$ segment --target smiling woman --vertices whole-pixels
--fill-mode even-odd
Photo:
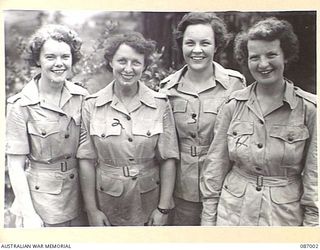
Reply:
[[[172,197],[175,175],[175,164],[174,160],[179,158],[177,141],[171,107],[165,95],[153,91],[139,81],[143,72],[150,62],[150,56],[155,48],[154,42],[145,39],[140,33],[128,32],[110,36],[105,43],[105,57],[107,61],[107,68],[113,72],[114,81],[98,92],[87,97],[84,103],[82,115],[81,139],[77,155],[80,160],[80,172],[83,195],[90,225],[95,226],[115,226],[144,225],[161,226],[167,223],[169,210],[173,207]]]
[[[48,25],[37,31],[30,40],[27,58],[31,66],[38,66],[41,74],[36,75],[18,94],[9,98],[6,125],[6,153],[8,157],[8,165],[10,178],[15,196],[15,201],[11,210],[16,215],[17,221],[16,226],[29,227],[35,227],[78,226],[85,225],[85,218],[82,212],[81,196],[78,175],[78,163],[75,156],[79,141],[81,106],[84,96],[88,93],[85,89],[67,80],[67,76],[73,64],[80,59],[81,40],[75,32],[64,26],[58,25]],[[24,172],[26,161],[30,163]]]

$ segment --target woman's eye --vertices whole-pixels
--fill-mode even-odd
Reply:
[[[44,57],[48,60],[52,60],[56,58],[52,55],[47,55]]]
[[[62,58],[66,60],[70,58],[72,56],[68,55],[63,55]]]
[[[251,61],[257,61],[258,60],[258,56],[250,56],[249,59]]]
[[[278,55],[275,53],[271,53],[267,55],[268,58],[272,58],[271,59],[276,57]]]
[[[194,42],[190,41],[188,41],[184,43],[186,44],[184,45],[190,46],[194,45]]]
[[[135,66],[140,66],[142,64],[138,61],[134,61],[133,64]]]
[[[119,59],[118,62],[120,64],[125,64],[127,62],[123,59]]]
[[[209,42],[202,42],[201,44],[204,46],[208,46],[212,44]]]

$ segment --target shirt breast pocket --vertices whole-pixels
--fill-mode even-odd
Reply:
[[[227,132],[228,146],[229,150],[230,158],[235,161],[239,160],[244,163],[246,163],[251,160],[250,159],[251,155],[252,154],[250,144],[252,134],[253,136],[254,130],[253,124],[252,122],[240,121],[233,121],[235,122],[231,122],[230,126]]]
[[[225,98],[216,98],[214,99],[207,99],[203,101],[203,104],[202,109],[203,113],[212,114],[217,115],[220,109],[220,108],[223,104],[225,100]]]
[[[119,136],[121,133],[121,125],[120,123],[116,123],[110,119],[108,119],[104,122],[93,121],[90,125],[90,135],[96,137],[100,139],[103,139],[112,136]]]
[[[55,157],[59,155],[61,148],[61,143],[63,142],[63,138],[61,137],[60,128],[60,123],[57,121],[33,121],[27,123],[28,132],[30,140],[31,152],[34,156],[44,159]]]
[[[280,125],[273,125],[270,130],[270,136],[274,139],[274,144],[275,148],[277,148],[278,152],[281,148],[282,156],[281,154],[282,161],[281,165],[285,166],[290,165],[299,165],[302,159],[306,141],[309,137],[309,131],[305,125],[296,126]]]
[[[133,122],[132,130],[132,134],[135,135],[139,136],[143,136],[147,138],[152,138],[152,137],[160,134],[163,133],[163,125],[162,121],[150,119],[138,119]]]
[[[193,119],[190,112],[188,112],[188,101],[179,99],[180,100],[173,100],[172,103],[173,117],[174,115],[175,124],[178,134],[179,138],[189,138],[190,136],[190,130],[195,130],[197,125],[196,121]]]

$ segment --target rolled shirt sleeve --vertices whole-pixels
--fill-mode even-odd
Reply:
[[[211,144],[205,161],[203,166],[203,170],[200,177],[200,187],[203,205],[202,215],[201,220],[201,225],[216,225],[217,212],[217,208],[223,182],[227,173],[228,173],[231,167],[231,163],[229,158],[229,154],[227,142],[227,132],[231,121],[234,103],[231,101],[223,106],[220,111],[217,117],[216,124],[214,130],[214,138]]]
[[[171,159],[179,159],[179,152],[177,136],[175,126],[174,119],[169,101],[166,101],[165,108],[163,116],[163,132],[159,136],[157,147],[157,153],[158,157],[162,160]]]
[[[319,226],[318,205],[318,183],[317,160],[317,135],[316,108],[312,107],[314,108],[307,110],[307,125],[309,132],[310,137],[306,145],[305,152],[305,163],[302,180],[303,184],[303,188],[304,192],[301,198],[301,203],[304,207],[304,215],[303,226]]]
[[[5,150],[6,154],[11,154],[26,155],[30,153],[29,143],[27,129],[26,115],[24,109],[19,105],[19,101],[13,103],[8,103],[7,107],[6,128],[6,139]]]
[[[77,152],[77,158],[82,159],[96,159],[97,157],[96,149],[95,148],[92,137],[90,135],[90,121],[91,123],[90,115],[93,111],[94,106],[94,102],[92,99],[88,99],[83,102],[82,107],[82,112],[80,136],[79,146]]]

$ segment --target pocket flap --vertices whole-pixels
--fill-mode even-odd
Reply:
[[[124,187],[122,180],[114,178],[108,175],[102,171],[99,171],[98,175],[96,188],[100,191],[104,193],[108,194],[112,196],[119,197],[123,193]]]
[[[139,179],[139,183],[140,191],[141,193],[145,193],[150,191],[158,187],[159,183],[159,178],[158,171],[156,171],[156,173],[151,174],[153,175],[149,175],[141,176]]]
[[[300,180],[289,184],[285,186],[275,187],[270,187],[270,195],[273,202],[277,204],[284,204],[293,202],[298,201],[301,199],[302,193],[302,184]]]
[[[238,121],[233,121],[235,122],[231,122],[230,126],[227,133],[229,135],[235,136],[242,135],[246,135],[253,134],[254,131],[253,124],[252,122]]]
[[[59,194],[61,193],[64,180],[62,179],[58,179],[54,177],[50,178],[46,178],[35,175],[29,174],[28,177],[28,182],[30,190],[34,192],[44,193],[53,194]]]
[[[94,135],[100,137],[106,137],[114,135],[120,135],[121,133],[121,126],[120,124],[115,126],[111,125],[114,124],[112,121],[113,120],[108,120],[105,122],[91,122],[90,125],[90,135]]]
[[[38,136],[44,138],[48,137],[50,135],[61,132],[60,131],[60,125],[58,121],[41,121],[37,122],[28,122],[27,125],[28,131],[30,134]]]
[[[174,113],[179,112],[185,113],[187,109],[187,100],[174,100],[173,102],[173,106],[172,104],[173,111]]]
[[[239,198],[243,196],[245,193],[247,185],[247,181],[246,181],[240,177],[238,175],[231,172],[232,173],[229,173],[225,179],[223,186],[223,189],[228,192],[234,196]]]
[[[277,125],[273,125],[270,130],[270,136],[273,137],[281,139],[289,143],[294,143],[294,142],[306,140],[308,137],[309,139],[309,132],[306,126],[305,125],[299,126],[295,126]]]
[[[132,134],[135,135],[139,135],[143,136],[150,137],[157,134],[163,133],[163,126],[162,121],[160,121],[149,119],[140,119],[134,121],[132,127]]]
[[[202,109],[204,113],[212,113],[217,114],[222,104],[223,104],[224,98],[218,98],[216,99],[207,99],[203,101],[203,104]]]

